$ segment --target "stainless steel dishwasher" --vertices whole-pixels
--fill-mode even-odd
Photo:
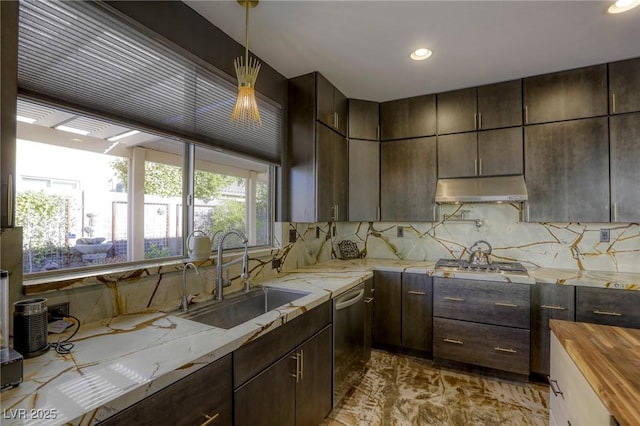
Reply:
[[[364,297],[365,289],[364,282],[343,294],[333,299],[333,329],[334,363],[333,400],[334,407],[339,403],[349,389],[361,379],[366,361],[365,356],[365,302]]]

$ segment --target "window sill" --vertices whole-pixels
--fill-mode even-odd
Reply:
[[[194,260],[187,258],[172,258],[155,261],[149,261],[101,267],[51,272],[39,273],[23,279],[23,291],[24,295],[30,295],[53,291],[84,287],[91,285],[110,283],[121,281],[137,280],[143,277],[152,276],[169,272],[181,272],[185,263],[192,262],[198,267],[214,266],[216,262],[216,255],[215,253],[205,260]],[[249,257],[254,259],[272,255],[278,249],[274,247],[260,247],[249,251]],[[224,259],[237,257],[242,254],[242,250],[229,250],[224,253]]]

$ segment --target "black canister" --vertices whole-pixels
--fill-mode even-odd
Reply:
[[[47,307],[45,298],[36,298],[15,302],[14,307],[13,348],[25,358],[31,358],[45,353],[49,347],[47,339]]]

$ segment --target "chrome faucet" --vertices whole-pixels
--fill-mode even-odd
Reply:
[[[186,276],[186,272],[189,267],[191,267],[195,270],[197,275],[199,275],[199,273],[198,269],[193,263],[189,262],[184,265],[183,270],[182,284],[183,286],[183,295],[181,305],[181,310],[184,312],[188,311],[188,298],[187,293]]]
[[[227,287],[231,285],[231,280],[223,278],[223,269],[241,261],[243,262],[241,277],[245,282],[245,291],[248,291],[250,284],[248,280],[249,276],[248,269],[248,238],[240,232],[232,229],[223,233],[219,240],[217,250],[217,260],[216,269],[215,290],[216,294],[215,299],[219,301],[223,299],[223,287]],[[236,235],[241,239],[244,245],[244,252],[242,257],[233,260],[223,264],[223,248],[224,242],[229,235]]]

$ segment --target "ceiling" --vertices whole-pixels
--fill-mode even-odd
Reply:
[[[318,70],[349,98],[383,101],[480,85],[640,56],[640,7],[622,14],[610,15],[605,12],[611,1],[454,1],[291,1],[263,0],[250,13],[250,49],[259,57],[288,78]],[[245,44],[244,9],[234,0],[203,1],[197,0],[184,0],[186,4],[241,44]],[[409,59],[410,52],[421,46],[434,50],[431,58],[417,62]]]

